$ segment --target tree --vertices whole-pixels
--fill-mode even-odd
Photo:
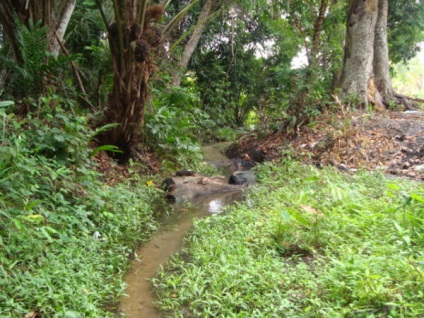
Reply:
[[[389,66],[387,36],[387,20],[388,0],[350,0],[347,21],[345,49],[343,63],[343,68],[339,84],[342,96],[355,95],[363,105],[373,104],[377,107],[382,107],[390,102],[394,96],[389,74]]]
[[[389,0],[388,31],[388,39],[390,50],[390,60],[395,63],[405,62],[412,58],[419,50],[419,43],[424,42],[424,1],[420,0],[416,1],[409,1]]]
[[[201,36],[207,23],[210,14],[215,3],[215,0],[206,0],[198,17],[197,24],[192,28],[194,28],[191,35],[185,45],[182,54],[181,58],[178,64],[180,71],[186,68],[199,42]],[[179,86],[181,82],[182,76],[181,72],[176,72],[173,74],[172,83],[170,83],[174,86]]]
[[[63,39],[69,22],[76,5],[77,0],[47,0],[43,1],[29,0],[2,0],[0,3],[0,22],[4,28],[4,33],[10,44],[16,60],[20,61],[19,42],[17,36],[17,18],[24,25],[28,26],[29,21],[36,23],[41,20],[41,25],[46,26],[48,42],[48,48],[54,57],[58,56],[60,49],[60,43]]]
[[[166,4],[160,4],[148,5],[152,2],[148,0],[129,1],[123,0],[112,0],[114,11],[114,22],[109,25],[101,6],[101,0],[96,0],[97,5],[103,17],[104,22],[108,25],[108,39],[112,57],[113,75],[113,84],[112,91],[109,96],[108,105],[105,111],[103,123],[116,123],[120,125],[105,132],[98,137],[103,144],[111,144],[120,148],[123,152],[123,158],[136,157],[136,148],[142,141],[142,127],[144,120],[145,105],[148,95],[148,83],[151,75],[156,68],[154,60],[157,53],[157,49],[172,28],[176,26],[185,14],[198,0],[192,0],[163,28],[159,30],[158,23],[165,12]]]
[[[239,127],[243,125],[249,112],[258,105],[261,97],[264,93],[265,79],[267,72],[263,59],[257,56],[257,44],[265,42],[271,32],[259,17],[261,10],[248,10],[247,5],[252,6],[252,3],[245,5],[233,2],[221,7],[219,18],[212,20],[204,32],[199,45],[189,64],[190,69],[196,73],[197,84],[200,91],[203,109],[210,115],[218,126],[230,126]]]

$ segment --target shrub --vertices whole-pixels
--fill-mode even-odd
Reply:
[[[124,289],[120,278],[127,265],[129,253],[139,240],[145,239],[156,227],[152,205],[159,193],[154,187],[150,187],[140,177],[113,187],[101,184],[99,174],[95,172],[89,159],[88,143],[92,133],[87,127],[85,118],[65,111],[63,101],[57,98],[47,98],[48,102],[39,104],[38,113],[20,119],[0,108],[0,115],[4,118],[0,138],[0,311],[6,317],[20,317],[32,311],[40,312],[43,317],[113,317],[106,309],[106,305],[113,303]]]

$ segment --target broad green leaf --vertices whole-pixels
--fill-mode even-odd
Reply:
[[[291,218],[291,215],[288,210],[284,209],[282,209],[281,212],[281,216],[284,220],[288,221],[291,220],[292,216]]]

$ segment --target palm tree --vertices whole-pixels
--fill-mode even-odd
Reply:
[[[108,26],[108,39],[112,57],[113,75],[113,86],[105,112],[102,124],[113,123],[119,123],[119,126],[105,132],[99,138],[102,144],[110,144],[118,146],[124,153],[125,158],[135,156],[135,149],[142,140],[142,128],[144,117],[145,105],[148,94],[148,82],[152,73],[156,67],[154,62],[155,50],[169,31],[198,0],[191,0],[180,13],[176,15],[166,27],[159,29],[158,23],[164,14],[168,1],[162,4],[151,5],[149,0],[128,1],[124,0],[112,0],[114,11],[114,22]],[[102,11],[100,0],[96,1],[105,23],[108,23],[106,17]]]

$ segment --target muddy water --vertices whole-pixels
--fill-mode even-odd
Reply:
[[[184,237],[191,228],[193,223],[193,218],[209,216],[212,213],[219,213],[227,205],[241,198],[241,192],[228,192],[208,196],[200,197],[191,200],[189,206],[182,204],[176,205],[173,207],[175,211],[172,216],[163,221],[161,228],[152,238],[149,242],[142,247],[137,253],[138,257],[132,264],[130,269],[124,277],[128,287],[125,291],[126,296],[121,298],[120,307],[121,312],[130,318],[159,318],[163,317],[153,304],[155,300],[155,296],[150,279],[154,277],[158,269],[175,253],[181,249]],[[219,166],[225,175],[229,175],[231,171],[229,167],[230,162],[220,151],[229,144],[228,143],[221,143],[208,146],[204,148],[206,162]]]

